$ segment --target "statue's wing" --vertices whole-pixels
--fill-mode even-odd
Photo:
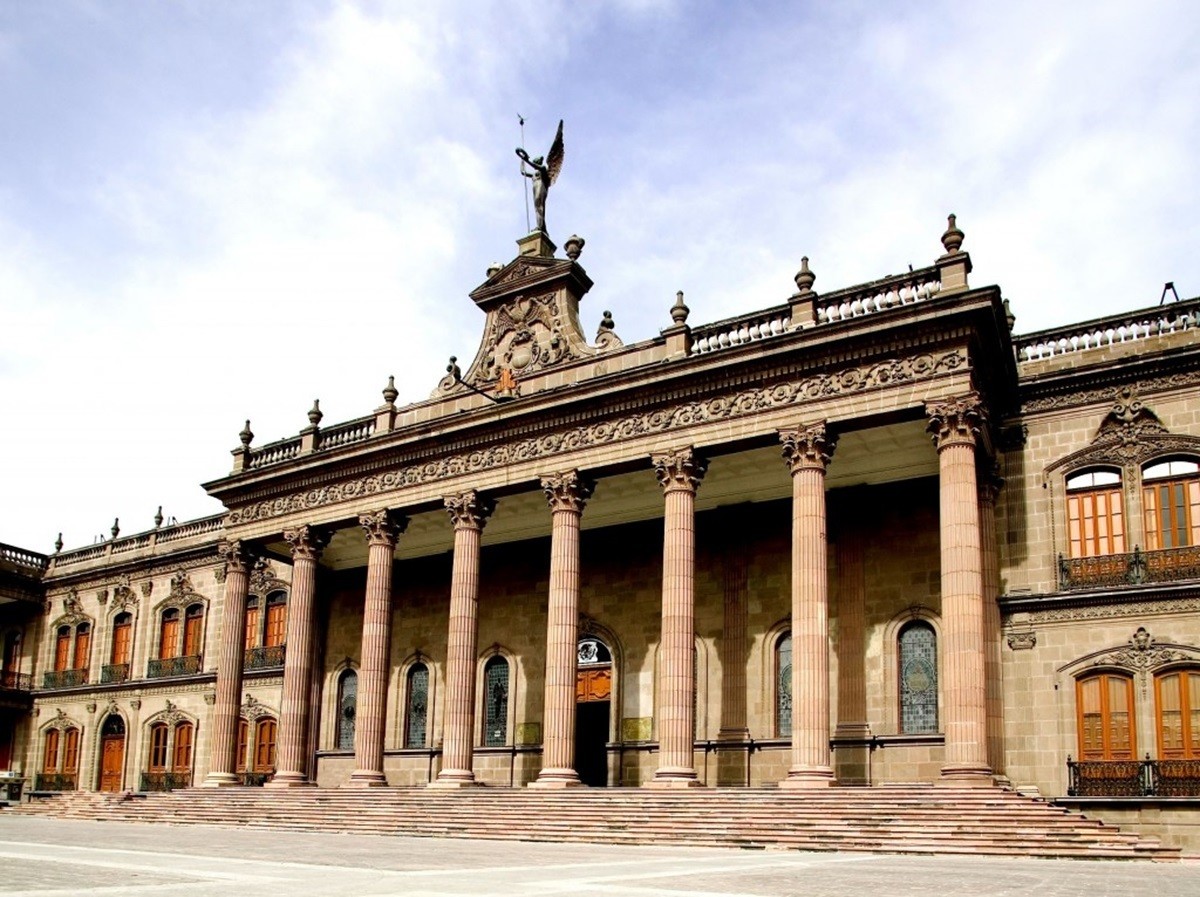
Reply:
[[[563,121],[560,120],[555,138],[546,158],[546,165],[548,172],[550,185],[554,184],[561,170],[564,156],[563,131]]]

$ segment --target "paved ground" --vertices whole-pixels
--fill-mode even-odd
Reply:
[[[278,897],[346,897],[362,895],[462,895],[466,897],[577,894],[640,897],[906,897],[912,895],[943,897],[1106,897],[1150,892],[1155,897],[1197,897],[1200,893],[1200,864],[889,856],[652,847],[627,847],[266,832],[192,826],[161,826],[81,822],[21,817],[0,812],[0,894],[36,897],[110,895],[208,897],[212,895],[257,894]]]

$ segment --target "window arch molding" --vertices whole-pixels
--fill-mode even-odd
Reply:
[[[493,747],[501,745],[488,745],[486,736],[488,695],[486,673],[490,661],[496,658],[502,658],[508,665],[507,700],[505,706],[504,735],[503,746],[511,746],[515,744],[515,734],[517,722],[515,712],[518,705],[518,695],[523,689],[525,678],[523,668],[516,654],[499,643],[495,643],[478,656],[476,666],[476,724],[474,737],[479,747]]]
[[[429,656],[418,650],[407,656],[394,670],[389,693],[396,696],[395,719],[398,732],[395,742],[396,747],[407,750],[430,750],[434,743],[436,712],[438,705],[442,668]],[[412,675],[421,666],[426,670],[424,721],[424,743],[411,743],[409,737],[409,717],[411,706],[410,690],[413,686]]]
[[[192,589],[186,575],[182,574],[172,580],[172,590],[170,595],[154,607],[153,612],[154,624],[152,634],[151,657],[163,657],[162,635],[164,614],[172,610],[178,611],[180,623],[178,637],[178,644],[175,648],[175,654],[166,656],[181,656],[184,649],[185,631],[189,609],[198,605],[202,613],[202,620],[200,632],[200,654],[203,654],[204,643],[207,638],[210,606],[209,600]]]
[[[923,623],[932,629],[936,646],[938,733],[918,733],[930,737],[941,737],[944,733],[944,702],[943,698],[944,668],[944,635],[939,614],[927,606],[914,604],[894,616],[884,625],[883,668],[884,692],[886,703],[888,732],[897,735],[904,734],[901,712],[900,653],[900,635],[911,623]]]
[[[333,716],[334,727],[332,749],[342,751],[353,751],[356,735],[359,686],[359,670],[357,664],[344,664],[341,670],[334,675],[333,684],[334,699]]]
[[[328,721],[322,725],[323,741],[329,750],[339,751],[344,749],[339,747],[339,737],[341,725],[341,704],[343,683],[348,674],[353,674],[355,678],[355,693],[357,697],[361,673],[359,663],[351,658],[346,657],[326,673],[322,702],[325,708],[324,719]],[[354,707],[357,714],[357,700]]]

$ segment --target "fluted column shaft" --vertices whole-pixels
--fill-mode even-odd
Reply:
[[[574,763],[576,702],[576,676],[578,652],[578,609],[580,582],[580,520],[584,506],[593,489],[593,484],[572,471],[556,476],[543,478],[541,482],[552,512],[552,526],[548,608],[544,714],[543,767],[535,784],[539,786],[572,786],[581,784]]]
[[[447,687],[445,733],[443,745],[443,766],[432,786],[456,787],[476,784],[472,768],[474,739],[475,663],[477,648],[478,604],[480,554],[482,530],[495,504],[471,491],[446,498],[445,503],[454,527],[454,542],[446,667]]]
[[[781,432],[784,459],[791,471],[793,488],[792,567],[792,667],[793,721],[791,765],[782,787],[828,786],[833,780],[830,751],[827,526],[825,495],[825,472],[837,440],[821,423],[804,429]]]
[[[328,532],[307,525],[283,532],[284,537],[292,546],[293,567],[286,628],[286,645],[277,754],[277,770],[269,785],[283,787],[314,784],[308,778],[308,742],[312,688],[316,576],[320,555],[329,538]]]
[[[236,769],[236,735],[243,675],[246,617],[251,559],[240,541],[223,543],[220,550],[226,565],[221,635],[218,654],[215,698],[212,714],[212,745],[210,753],[210,770],[204,781],[205,786],[239,785]]]
[[[399,536],[407,526],[407,519],[384,509],[359,517],[368,542],[368,560],[355,725],[355,745],[356,768],[350,778],[350,785],[381,786],[388,784],[383,769],[387,684],[391,639],[392,573],[395,547]]]
[[[929,410],[930,424],[939,458],[941,577],[944,655],[945,762],[941,775],[949,780],[988,782],[985,670],[983,587],[980,520],[976,474],[976,439],[984,419],[977,395],[937,405]]]
[[[659,706],[658,714],[659,762],[653,782],[657,786],[688,786],[698,784],[694,764],[695,666],[694,662],[695,516],[695,495],[707,467],[707,463],[689,448],[654,458],[656,475],[664,491],[664,530]]]
[[[997,477],[987,477],[979,486],[980,527],[983,591],[984,631],[988,761],[993,773],[1004,775],[1003,697],[1001,635],[1001,617],[998,603],[999,583],[995,512],[998,493],[1003,482]]]

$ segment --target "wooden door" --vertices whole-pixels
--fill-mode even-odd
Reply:
[[[121,735],[105,735],[102,741],[100,791],[105,792],[117,792],[121,790],[125,742],[125,736]]]

